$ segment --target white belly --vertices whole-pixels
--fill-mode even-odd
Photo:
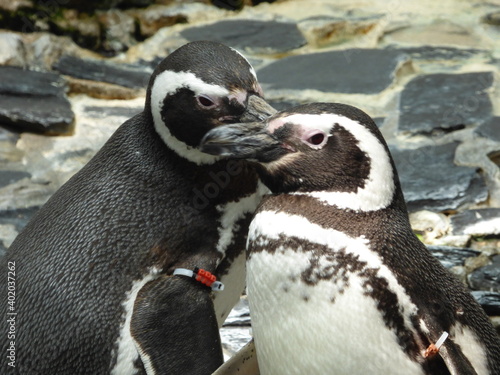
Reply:
[[[348,279],[321,280],[315,285],[309,285],[300,279],[302,272],[311,266],[307,252],[283,249],[272,254],[265,251],[254,253],[247,264],[247,284],[253,330],[261,375],[326,374],[372,374],[377,375],[402,374],[409,375],[423,374],[421,367],[413,361],[401,350],[394,332],[386,327],[381,314],[372,298],[364,294],[363,281],[356,273],[346,273]]]

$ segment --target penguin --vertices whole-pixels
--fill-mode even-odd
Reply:
[[[345,104],[314,103],[296,107],[272,116],[263,122],[217,128],[207,133],[200,149],[214,155],[253,160],[263,182],[273,193],[264,197],[250,224],[247,247],[247,292],[260,374],[384,374],[426,375],[431,374],[500,374],[500,340],[486,314],[462,284],[444,269],[412,232],[398,175],[386,142],[372,119],[359,109]]]
[[[215,42],[199,41],[184,45],[167,56],[153,72],[147,90],[144,110],[121,125],[94,157],[50,198],[13,242],[2,262],[1,285],[7,285],[8,267],[15,273],[13,303],[9,306],[2,303],[2,317],[14,318],[14,323],[2,330],[12,329],[12,339],[2,341],[1,372],[11,374],[115,374],[210,374],[222,364],[223,357],[218,329],[244,289],[245,243],[250,217],[265,190],[253,169],[245,162],[233,162],[201,152],[198,146],[207,130],[235,122],[260,121],[276,111],[265,101],[254,70],[246,59],[236,50]],[[4,353],[13,354],[9,360]]]

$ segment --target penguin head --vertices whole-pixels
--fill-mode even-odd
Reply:
[[[255,71],[243,55],[231,48],[216,42],[200,41],[186,44],[172,53],[161,62],[152,74],[148,88],[145,111],[150,112],[156,129],[165,143],[179,155],[198,164],[210,164],[219,159],[215,156],[204,154],[197,148],[202,138],[210,129],[226,124],[253,121],[260,121],[277,112],[262,99],[263,93],[256,77]]]
[[[202,150],[208,153],[235,158],[243,158],[256,162],[263,182],[275,193],[293,193],[310,195],[337,207],[359,211],[372,211],[388,207],[393,201],[404,202],[396,170],[385,140],[372,119],[362,111],[349,105],[330,103],[316,103],[299,106],[274,115],[263,122],[242,125],[236,124],[210,131],[202,141]]]

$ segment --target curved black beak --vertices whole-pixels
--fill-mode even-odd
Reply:
[[[242,159],[253,160],[261,162],[269,162],[276,159],[282,144],[267,131],[267,122],[254,122],[252,123],[243,123],[226,125],[215,128],[209,131],[202,140],[200,146],[201,151],[209,154]]]
[[[253,94],[248,97],[247,106],[244,113],[240,116],[240,122],[262,121],[266,119],[277,112],[274,108],[267,103],[264,99],[257,95]]]

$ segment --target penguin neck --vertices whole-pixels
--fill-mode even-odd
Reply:
[[[167,125],[163,121],[160,114],[153,114],[154,126],[156,131],[167,147],[179,156],[199,166],[206,165],[210,165],[215,163],[221,159],[220,157],[203,153],[199,149],[190,146],[179,140],[174,136],[171,133]]]

